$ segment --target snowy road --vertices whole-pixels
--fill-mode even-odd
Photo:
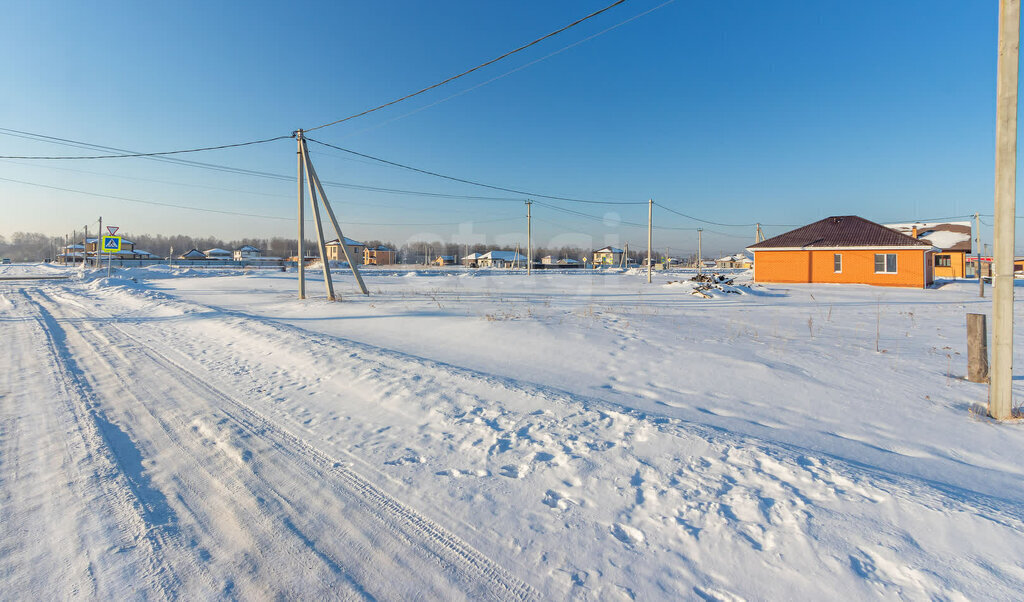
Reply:
[[[764,598],[820,599],[841,590],[851,597],[948,598],[1011,597],[1024,581],[1024,511],[1020,503],[727,430],[629,407],[536,382],[526,374],[512,377],[322,332],[295,319],[279,321],[154,291],[146,286],[66,283],[0,284],[0,323],[7,352],[0,356],[0,569],[5,590],[50,597],[319,596],[355,599]],[[212,292],[229,280],[205,279]]]
[[[41,474],[27,475],[12,466],[17,481],[4,484],[4,492],[19,492],[6,507],[7,527],[19,527],[20,534],[4,533],[3,542],[33,549],[4,556],[23,561],[37,556],[69,569],[31,573],[42,582],[21,584],[72,595],[79,592],[115,597],[145,590],[171,597],[178,591],[236,593],[242,597],[273,595],[326,595],[348,598],[448,597],[455,590],[472,599],[533,599],[533,590],[440,526],[388,495],[349,467],[272,423],[232,394],[212,384],[216,379],[157,350],[154,342],[137,338],[92,308],[73,302],[56,303],[45,290],[36,288],[4,297],[25,320],[14,324],[14,344],[32,342],[56,380],[5,407],[5,430],[17,435],[5,440],[4,458],[19,459],[37,449],[48,465],[56,459],[48,451],[63,446],[68,450],[60,466],[43,466]],[[32,521],[71,515],[86,523],[73,525],[82,543],[69,545],[64,526],[31,525]],[[114,564],[81,556],[82,550],[120,557]],[[57,490],[19,495],[25,486],[47,486]],[[39,411],[29,418],[18,414],[25,405]],[[22,364],[5,374],[34,372]],[[54,535],[39,539],[35,526]],[[62,551],[68,558],[52,557],[52,550]],[[51,440],[39,450],[38,438]]]

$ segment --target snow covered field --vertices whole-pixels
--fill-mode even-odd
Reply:
[[[326,303],[318,272],[308,272],[308,300],[296,300],[296,273],[176,270],[161,266],[62,281],[0,281],[0,588],[5,598],[134,597],[329,597],[361,599],[789,599],[862,598],[1017,599],[1024,579],[1024,424],[994,424],[971,409],[985,400],[986,386],[966,382],[965,313],[990,311],[973,282],[955,282],[929,291],[854,286],[743,286],[705,298],[692,295],[684,273],[656,273],[653,285],[639,273],[365,270],[370,297],[357,294],[350,275],[335,271],[342,303]],[[56,266],[1,266],[0,277],[62,273]]]

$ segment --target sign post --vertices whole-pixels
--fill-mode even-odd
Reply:
[[[107,226],[107,229],[110,236],[114,236],[120,227],[114,226]],[[108,253],[108,272],[107,276],[109,279],[111,272],[112,254]]]
[[[101,237],[102,244],[101,247],[102,252],[108,253],[108,279],[110,276],[110,261],[113,253],[119,252],[121,248],[121,237],[115,236],[105,236],[107,235]]]

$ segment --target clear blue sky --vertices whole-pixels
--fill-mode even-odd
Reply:
[[[662,4],[660,0],[630,0],[595,19],[486,69],[397,106],[310,134],[332,144],[449,175],[550,195],[605,200],[655,201],[696,217],[726,223],[804,224],[832,214],[857,214],[883,223],[992,212],[997,1],[791,2],[678,0],[585,42],[439,104],[433,104],[585,39]],[[564,2],[348,2],[236,3],[66,2],[14,0],[5,4],[4,34],[0,39],[0,127],[142,151],[157,151],[231,143],[280,135],[344,117],[446,78],[603,7],[611,0]],[[220,236],[294,236],[295,183],[134,159],[83,161],[0,161],[0,178],[121,197],[289,218],[264,219],[159,207],[0,180],[0,235],[22,230],[61,235],[100,217],[131,232]],[[483,202],[334,188],[327,190],[350,238],[404,240],[421,237],[494,242],[525,241],[525,208],[518,202]],[[645,229],[618,224],[618,219],[646,223],[646,206],[594,206],[545,201],[608,219],[592,220],[533,205],[536,242],[646,246]],[[519,197],[365,162],[312,144],[313,158],[323,181],[461,195]],[[189,155],[187,159],[295,176],[295,143],[285,140],[259,146]],[[753,241],[753,228],[701,224],[655,208],[656,226],[705,227],[706,254],[737,250]],[[0,154],[91,154],[85,150],[0,135]],[[696,247],[694,231],[656,229],[656,246],[682,252]],[[768,236],[790,228],[769,225]]]

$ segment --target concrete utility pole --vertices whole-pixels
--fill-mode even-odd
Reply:
[[[333,227],[338,237],[340,248],[348,264],[361,291],[365,295],[370,295],[361,276],[354,258],[350,254],[348,248],[345,243],[346,239],[343,234],[338,221],[324,189],[308,154],[308,148],[306,148],[306,165],[308,174],[312,177],[312,182],[311,186],[315,185]]]
[[[304,240],[304,179],[305,175],[304,168],[304,158],[302,150],[302,144],[303,130],[299,129],[296,133],[298,148],[297,154],[298,158],[298,236],[297,263],[299,294],[299,299],[305,299]]]
[[[99,226],[97,238],[96,254],[94,266],[98,268],[102,268],[101,243],[103,228],[102,223],[102,219],[101,215],[98,219],[98,224]],[[109,272],[108,275],[109,278]]]
[[[306,181],[309,191],[317,237],[317,242],[328,301],[335,301],[336,299],[332,282],[324,238],[322,224],[319,211],[317,194],[317,190],[314,184],[308,152],[304,138],[300,132],[298,136],[300,149],[305,169]],[[339,238],[339,242],[344,248],[344,240]],[[304,259],[300,257],[300,262]]]
[[[998,420],[1010,419],[1012,412],[1012,378],[1014,271],[1017,107],[1020,7],[1019,0],[1000,0],[997,81],[997,108],[995,170],[994,274],[993,313],[993,359],[989,391],[988,414]]]
[[[977,211],[975,214],[975,245],[977,262],[976,263],[976,270],[979,282],[979,297],[984,298],[984,282],[981,270],[981,258],[980,225],[980,216]]]
[[[527,271],[528,275],[532,275],[532,220],[531,211],[532,201],[528,199],[525,203],[527,207],[528,229],[528,236]]]
[[[702,268],[702,228],[697,228],[698,236],[698,240],[697,263],[697,271],[698,275],[701,274]]]
[[[88,227],[86,224],[84,227],[83,242],[83,251],[82,264],[81,268],[83,273],[84,273],[88,259],[87,241],[88,237]]]
[[[653,207],[653,199],[649,199],[649,212],[648,235],[647,269],[647,279],[648,283],[652,283],[652,229]]]

